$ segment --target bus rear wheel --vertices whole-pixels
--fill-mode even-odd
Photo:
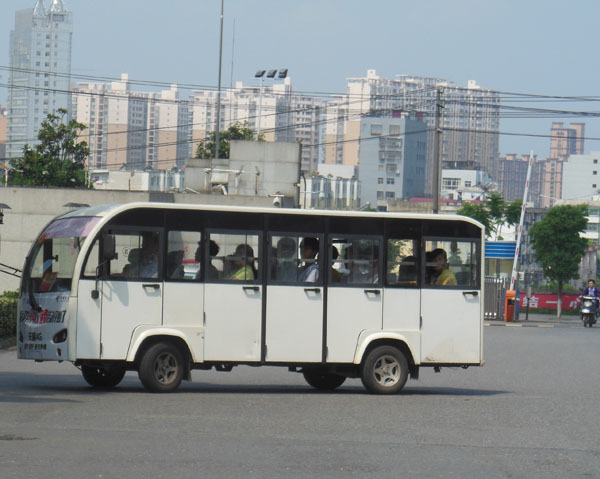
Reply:
[[[404,386],[408,377],[408,363],[403,353],[393,346],[378,346],[368,353],[362,364],[361,371],[361,379],[363,384],[368,391],[374,394],[394,394],[399,392]]]
[[[183,356],[179,349],[173,344],[166,342],[160,342],[149,347],[143,355],[140,363],[138,373],[140,380],[146,389],[153,392],[170,392],[175,390],[179,385],[183,377],[184,369],[184,363]]]
[[[82,374],[86,382],[93,387],[104,388],[111,388],[116,386],[120,383],[124,376],[126,371],[124,367],[120,366],[98,366],[82,365],[81,368]]]
[[[326,371],[321,368],[303,368],[303,374],[305,379],[310,386],[320,390],[333,390],[342,385],[345,381],[346,377]]]

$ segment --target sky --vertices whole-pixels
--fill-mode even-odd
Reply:
[[[473,79],[483,87],[504,92],[570,97],[598,97],[590,101],[542,101],[518,105],[581,112],[600,112],[600,57],[597,52],[597,20],[600,16],[600,1],[594,0],[410,0],[224,0],[224,22],[222,68],[222,85],[227,88],[233,80],[255,85],[254,73],[260,69],[287,68],[297,92],[345,93],[348,77],[364,77],[369,69],[375,69],[380,76],[392,78],[399,74],[439,77],[463,86]],[[74,19],[72,63],[72,75],[117,78],[125,71],[131,79],[214,87],[218,84],[219,36],[221,0],[63,0]],[[535,153],[542,157],[548,155],[549,139],[523,135],[548,135],[553,121],[586,122],[586,153],[600,149],[600,120],[566,113],[511,115],[501,119],[500,131],[520,135],[501,134],[500,153]],[[0,66],[9,66],[9,32],[14,26],[14,11],[33,7],[36,0],[2,0],[0,19]],[[6,104],[6,86],[0,86],[0,104]],[[7,71],[0,71],[0,84],[6,85]]]

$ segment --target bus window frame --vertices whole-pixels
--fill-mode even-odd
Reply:
[[[192,228],[184,229],[172,227],[164,229],[165,249],[168,249],[169,243],[169,234],[172,232],[199,233],[200,235],[200,245],[202,258],[204,254],[205,244],[205,234],[202,229]],[[165,274],[163,281],[175,283],[197,283],[204,282],[204,274],[201,262],[199,271],[200,273],[194,279],[176,278],[172,278]],[[165,254],[165,261],[168,261],[168,250]],[[166,264],[165,271],[167,271],[168,266]]]
[[[423,283],[422,264],[423,248],[421,244],[422,242],[420,238],[408,237],[404,238],[396,237],[396,234],[385,236],[385,262],[383,267],[385,268],[385,276],[384,287],[394,289],[420,289]],[[416,242],[416,248],[414,252],[417,256],[416,260],[417,274],[415,284],[406,283],[402,284],[398,282],[394,283],[389,282],[387,277],[388,255],[388,241],[391,240],[411,241]]]
[[[420,277],[421,285],[421,289],[452,290],[476,290],[480,291],[482,287],[481,263],[477,265],[476,272],[477,286],[461,285],[462,284],[452,285],[438,285],[426,283],[426,269],[427,265],[426,256],[426,244],[428,241],[447,242],[461,242],[476,243],[476,251],[477,261],[483,260],[481,257],[481,238],[469,237],[461,237],[439,236],[435,237],[431,236],[423,236],[421,244],[421,272]],[[448,251],[445,252],[448,256]]]
[[[325,241],[325,233],[300,232],[296,231],[267,231],[267,235],[268,254],[267,263],[268,267],[267,276],[267,285],[272,286],[294,286],[307,287],[305,285],[324,286],[324,275],[322,274],[323,268],[324,255],[322,252]],[[297,280],[295,281],[273,281],[271,268],[274,258],[272,254],[272,236],[292,236],[300,240],[310,237],[315,238],[319,241],[319,251],[317,255],[316,261],[319,273],[319,278],[314,282],[309,282]],[[302,254],[300,248],[301,241],[298,241],[296,245],[299,256],[296,256],[296,260],[302,262]],[[300,264],[297,262],[296,268],[300,269]]]
[[[141,234],[145,232],[157,233],[159,235],[158,258],[158,272],[156,278],[139,277],[129,278],[112,276],[110,270],[110,262],[107,262],[102,272],[102,277],[103,281],[116,281],[139,282],[164,282],[164,276],[166,256],[164,251],[165,247],[164,228],[160,227],[131,226],[127,225],[108,225],[104,231],[105,234],[111,234],[116,235],[124,232],[129,233],[133,233],[137,232]]]
[[[203,252],[204,264],[201,263],[201,281],[206,284],[238,284],[259,285],[263,285],[264,269],[263,240],[265,231],[264,228],[261,230],[239,230],[226,228],[220,229],[207,228],[204,231],[205,236],[203,242],[204,251]],[[207,246],[210,244],[211,234],[232,235],[240,235],[249,236],[254,235],[258,236],[258,253],[255,251],[255,259],[258,265],[257,277],[253,281],[245,280],[238,280],[228,279],[224,277],[210,280],[206,279],[206,272],[207,268],[202,265],[210,264],[210,248]],[[221,251],[224,246],[218,245]]]
[[[383,261],[385,242],[385,235],[371,235],[349,234],[338,234],[330,232],[327,239],[328,264],[327,268],[328,272],[327,276],[328,280],[328,287],[361,288],[384,288],[384,283],[382,275]],[[337,237],[349,240],[370,240],[372,239],[379,240],[379,255],[377,263],[378,271],[378,281],[374,283],[365,282],[359,283],[333,282],[332,273],[333,265],[329,265],[332,259],[332,248],[334,245],[332,240]]]

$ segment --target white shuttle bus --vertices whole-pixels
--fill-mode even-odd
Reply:
[[[21,283],[17,337],[18,358],[40,361],[71,361],[91,386],[106,388],[117,386],[127,371],[137,371],[144,387],[151,392],[173,392],[183,379],[190,380],[192,369],[227,371],[238,365],[281,366],[302,374],[310,386],[329,391],[342,385],[346,378],[360,378],[368,391],[382,395],[400,392],[409,377],[417,378],[421,368],[482,366],[483,296],[482,280],[484,231],[478,222],[461,216],[302,210],[142,203],[80,208],[57,217],[43,229],[27,256]]]

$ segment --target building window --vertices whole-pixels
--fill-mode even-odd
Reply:
[[[375,125],[371,125],[371,135],[374,136],[378,136],[382,134],[383,127],[381,126],[383,125],[377,125],[373,124]]]
[[[386,180],[386,184],[389,185],[394,185],[395,183],[395,179],[393,178],[387,178]]]
[[[378,178],[378,184],[383,184],[383,178]]]
[[[399,136],[401,133],[401,129],[400,125],[390,125],[389,130],[389,135],[392,136]]]
[[[597,158],[596,160],[595,158],[593,161],[594,164],[597,164],[598,162]]]
[[[385,198],[388,199],[394,199],[395,197],[395,192],[386,192],[385,194]]]
[[[377,191],[377,199],[380,200],[384,199],[384,192],[382,191]]]

